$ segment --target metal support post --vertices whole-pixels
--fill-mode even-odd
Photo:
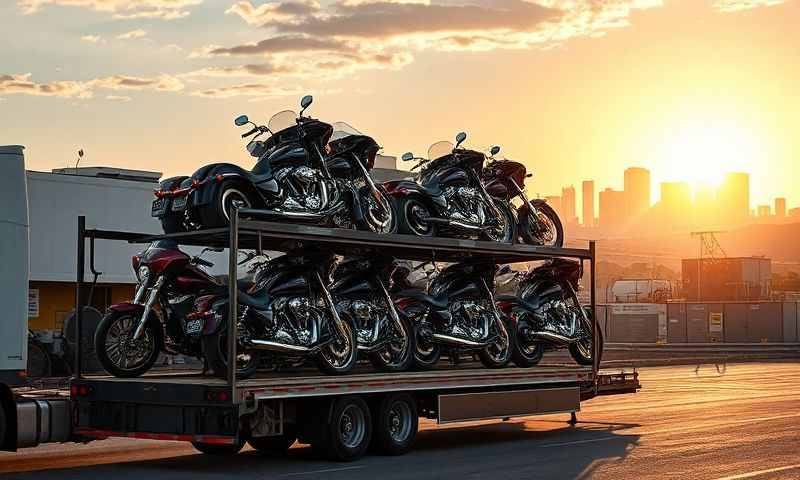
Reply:
[[[85,216],[79,216],[77,226],[78,233],[77,238],[76,291],[76,304],[74,325],[75,331],[74,335],[75,339],[74,366],[74,377],[79,380],[82,375],[82,325],[83,307],[84,309],[82,294],[84,278],[85,258]]]
[[[236,349],[237,345],[238,301],[237,269],[238,255],[238,234],[239,210],[237,206],[232,205],[229,211],[229,265],[228,288],[229,310],[228,314],[229,320],[227,327],[228,331],[228,369],[227,376],[231,393],[231,398],[234,403],[238,403],[236,388],[236,380],[237,354]]]

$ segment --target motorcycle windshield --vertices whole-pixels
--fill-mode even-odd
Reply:
[[[333,125],[333,133],[329,141],[329,142],[333,142],[351,136],[363,136],[364,134],[345,122],[335,122]]]
[[[277,133],[286,129],[297,125],[297,114],[293,111],[289,110],[285,110],[274,115],[268,122],[268,127],[272,133]]]
[[[454,144],[448,141],[441,141],[433,144],[429,147],[428,152],[428,159],[432,161],[445,156],[452,154],[454,148]]]

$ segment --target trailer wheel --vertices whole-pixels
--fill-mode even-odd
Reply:
[[[385,396],[378,405],[373,417],[375,423],[373,445],[377,452],[384,455],[402,455],[409,451],[416,437],[418,429],[418,413],[415,399],[409,393],[393,393]]]
[[[238,441],[233,444],[211,444],[200,442],[191,442],[193,447],[200,452],[207,455],[226,456],[238,454],[244,445],[244,441]]]
[[[249,439],[248,444],[253,448],[263,454],[272,455],[284,455],[297,440],[297,435],[294,427],[285,427],[283,434],[275,436],[255,437]]]
[[[365,401],[357,396],[347,396],[331,402],[326,421],[320,422],[317,426],[319,430],[312,443],[312,447],[325,455],[328,459],[336,461],[353,461],[363,456],[369,446],[372,432],[372,421],[370,411]]]

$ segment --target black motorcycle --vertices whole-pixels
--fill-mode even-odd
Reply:
[[[427,159],[418,158],[407,152],[401,157],[405,161],[419,160],[412,170],[421,169],[418,182],[407,180],[384,182],[385,190],[398,201],[399,232],[425,237],[440,235],[459,237],[477,237],[483,240],[512,243],[517,239],[515,216],[507,203],[495,199],[487,192],[481,177],[486,156],[482,152],[459,148],[466,139],[466,133],[458,133],[456,146],[449,142],[438,142],[430,147]]]
[[[553,259],[536,268],[524,273],[510,271],[507,266],[501,269],[499,273],[513,276],[509,281],[518,280],[517,295],[497,295],[498,308],[510,318],[515,336],[514,348],[512,358],[515,364],[521,367],[528,367],[538,364],[546,350],[568,348],[571,355],[578,364],[589,365],[593,364],[592,315],[591,309],[581,306],[577,294],[580,279],[583,273],[581,263],[564,259]],[[598,328],[598,352],[602,353],[603,342],[602,333]]]
[[[390,257],[350,257],[343,260],[334,271],[331,289],[339,312],[347,315],[355,321],[359,351],[366,353],[371,363],[381,371],[400,371],[408,369],[413,362],[414,338],[413,327],[408,317],[399,313],[387,288],[389,279],[396,267],[396,261]]]
[[[238,291],[238,334],[237,353],[260,352],[263,362],[275,365],[295,365],[305,359],[315,359],[320,370],[329,374],[345,374],[355,366],[358,350],[356,325],[348,313],[339,311],[328,286],[336,261],[333,255],[321,252],[298,251],[275,258],[260,267],[254,276],[254,283],[248,292]],[[196,312],[198,317],[214,324],[204,329],[212,332],[211,340],[204,350],[205,359],[216,375],[224,376],[227,370],[227,336],[228,304],[227,295],[221,295],[208,305],[208,310]],[[239,366],[241,378],[255,373],[254,369],[245,371]]]
[[[443,350],[447,348],[451,359],[456,360],[462,352],[477,353],[482,363],[489,368],[497,368],[505,366],[511,360],[514,338],[507,319],[497,308],[494,296],[494,284],[497,265],[485,261],[468,261],[450,265],[432,278],[428,293],[421,289],[394,289],[394,296],[398,310],[412,319],[416,335],[415,366],[421,369],[430,369],[438,362]],[[402,284],[402,280],[395,277],[394,282]]]
[[[251,171],[226,163],[209,164],[199,169],[190,177],[176,177],[163,181],[152,207],[152,215],[161,219],[163,228],[173,231],[184,228],[191,230],[226,226],[231,205],[260,210],[258,218],[309,223],[346,228],[354,227],[379,233],[393,233],[397,227],[395,205],[382,186],[375,184],[369,172],[373,166],[379,147],[373,139],[342,123],[337,124],[338,130],[333,125],[302,115],[314,99],[307,95],[301,102],[302,109],[299,115],[291,111],[281,112],[272,117],[267,126],[257,125],[243,115],[234,119],[237,126],[252,125],[252,129],[243,134],[242,138],[253,137],[247,145],[248,153],[259,160]],[[259,140],[260,135],[271,134],[266,140]]]

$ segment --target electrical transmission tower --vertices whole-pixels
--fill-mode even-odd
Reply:
[[[716,237],[717,234],[726,233],[723,231],[699,231],[690,233],[692,238],[699,238],[700,242],[700,254],[697,263],[697,300],[702,300],[701,296],[702,274],[703,266],[706,261],[712,265],[719,259],[728,257]]]

